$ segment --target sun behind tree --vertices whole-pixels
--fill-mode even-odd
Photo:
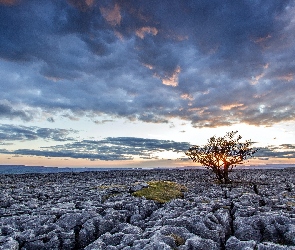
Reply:
[[[207,144],[201,147],[196,145],[189,148],[185,155],[189,156],[194,162],[200,163],[207,168],[212,170],[216,176],[220,183],[226,183],[226,184],[231,182],[228,175],[237,164],[241,164],[247,159],[253,157],[258,150],[251,147],[253,143],[251,140],[247,140],[244,142],[240,142],[242,137],[239,135],[237,135],[238,131],[227,132],[224,137],[218,137],[214,136],[209,139]]]

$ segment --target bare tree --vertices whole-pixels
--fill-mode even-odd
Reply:
[[[220,183],[229,183],[231,182],[227,174],[232,171],[233,167],[237,167],[237,164],[241,164],[247,159],[253,157],[258,150],[251,147],[253,143],[251,140],[247,140],[244,142],[240,142],[242,137],[239,135],[237,135],[238,131],[227,132],[224,137],[218,137],[214,136],[209,139],[207,144],[203,146],[197,146],[197,145],[190,147],[186,153],[194,162],[200,163],[207,168],[212,170],[215,174]]]

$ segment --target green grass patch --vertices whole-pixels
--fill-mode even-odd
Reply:
[[[167,181],[152,181],[148,182],[149,186],[138,191],[133,193],[134,196],[139,197],[144,197],[148,199],[156,201],[160,203],[164,203],[168,202],[173,199],[179,198],[183,198],[183,194],[187,189],[186,187],[175,182]]]

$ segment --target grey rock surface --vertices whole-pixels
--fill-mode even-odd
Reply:
[[[205,170],[135,170],[71,173],[41,174],[1,175],[0,196],[0,249],[14,250],[45,249],[81,249],[92,250],[97,249],[106,250],[119,249],[126,250],[159,249],[200,250],[205,249],[248,250],[252,249],[265,250],[295,250],[295,170],[284,170],[235,170],[230,176],[234,182],[227,185],[218,185],[209,171]],[[174,199],[164,205],[142,197],[134,197],[132,193],[148,186],[149,180],[165,180],[174,181],[186,186],[188,190],[184,194],[184,199]]]

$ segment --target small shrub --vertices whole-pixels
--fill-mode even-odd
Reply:
[[[173,199],[179,198],[183,198],[183,192],[187,190],[187,188],[175,182],[167,181],[151,181],[147,183],[149,184],[149,186],[133,193],[134,196],[138,197],[142,197],[142,196],[148,199],[156,201],[160,203],[164,203],[168,202]]]
[[[175,234],[168,235],[174,239],[176,246],[180,246],[185,244],[185,239],[180,236],[176,234]]]
[[[253,148],[250,146],[254,143],[250,140],[246,140],[246,142],[240,142],[241,136],[237,135],[238,131],[227,132],[224,137],[218,137],[214,136],[209,139],[207,144],[203,146],[199,146],[197,145],[190,147],[186,153],[186,155],[194,161],[200,163],[208,169],[212,170],[216,176],[219,182],[223,184],[228,184],[232,182],[229,178],[229,172],[235,167],[239,164],[242,164],[245,160],[254,156],[258,149]]]

